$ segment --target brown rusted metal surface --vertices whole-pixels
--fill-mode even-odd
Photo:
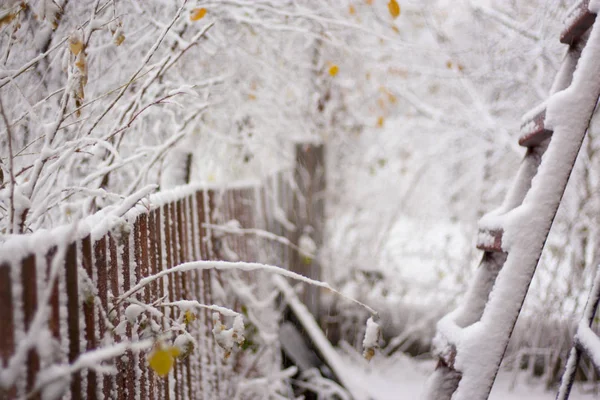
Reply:
[[[113,232],[108,234],[108,250],[110,257],[108,276],[109,284],[109,289],[112,297],[118,296],[120,292],[119,283],[121,278],[123,281],[123,286],[125,286],[125,277],[120,277],[119,264],[118,259],[120,256],[118,249],[118,245],[122,245],[126,235],[117,238],[118,233]],[[113,377],[116,388],[116,398],[120,400],[127,400],[127,372],[128,368],[127,364],[122,361],[122,357],[117,357],[114,361],[117,370],[117,374]],[[114,310],[109,303],[109,309],[111,309],[111,322],[114,326],[118,322],[120,314],[120,308],[115,306]],[[118,335],[113,333],[115,341],[119,342],[123,339]],[[128,265],[123,258],[122,265]],[[124,274],[127,278],[127,282],[130,280],[128,274]],[[130,327],[128,324],[127,328],[130,334]],[[124,251],[124,255],[128,251]],[[117,244],[117,239],[120,242]]]
[[[158,243],[163,249],[164,252],[163,257],[162,270],[170,269],[172,265],[171,236],[171,230],[170,226],[171,220],[170,216],[171,214],[169,205],[163,205],[162,210],[161,221],[162,223],[160,232],[162,240]],[[165,286],[164,291],[161,296],[167,295],[167,301],[172,301],[173,287],[173,281],[171,276],[167,276],[167,285],[163,285],[165,280],[161,279],[161,285]],[[163,395],[166,398],[170,398],[170,383],[168,379],[163,379],[161,380],[163,391]],[[169,310],[164,311],[168,314]]]
[[[187,262],[191,261],[191,250],[189,244],[189,240],[191,235],[189,222],[190,220],[189,216],[190,210],[188,203],[189,197],[186,197],[180,200],[180,209],[181,219],[179,227],[180,227],[181,237],[180,243],[182,258],[182,262]],[[186,398],[193,398],[193,392],[192,387],[195,376],[193,374],[190,357],[188,356],[183,361],[184,367],[183,365],[184,378],[182,396],[184,390]],[[185,299],[196,299],[192,294],[191,288],[192,282],[192,272],[187,272],[182,278],[182,285],[183,295]]]
[[[594,23],[596,18],[596,14],[592,13],[588,10],[589,0],[583,0],[580,4],[571,14],[567,16],[567,20],[570,22],[561,33],[560,42],[571,46],[577,43],[582,36],[589,30]]]
[[[136,239],[136,262],[137,266],[136,271],[136,277],[139,281],[142,277],[146,277],[150,275],[150,271],[148,251],[148,220],[149,216],[146,214],[141,214],[135,226],[136,228],[136,233],[135,237]],[[150,302],[150,290],[148,286],[142,290],[144,301],[146,302]]]
[[[5,263],[0,266],[0,355],[0,359],[3,368],[6,368],[15,348],[15,344],[14,331],[15,327],[14,322],[14,306],[12,289],[11,270],[11,264]],[[0,398],[12,399],[16,397],[16,391],[14,387],[8,390],[0,389]]]
[[[98,292],[98,296],[100,300],[100,305],[102,309],[97,312],[99,329],[98,336],[101,341],[107,333],[109,335],[105,320],[105,316],[108,311],[108,299],[107,295],[108,291],[108,275],[107,252],[107,240],[106,236],[104,236],[94,243],[94,263],[96,270],[97,280],[96,285]],[[102,380],[102,392],[105,399],[112,398],[113,396],[112,388],[113,382],[112,376],[105,374]]]
[[[156,209],[150,212],[148,218],[148,242],[149,262],[150,274],[155,275],[158,271],[158,266],[160,262],[159,258],[159,252],[157,244],[157,232],[159,224],[159,211]],[[158,389],[160,394],[160,383],[157,383],[156,377],[153,372],[153,371],[147,368],[149,387],[149,399],[154,400]],[[159,287],[157,282],[153,281],[149,286],[149,292],[150,300],[157,298],[159,294]],[[151,317],[157,322],[158,322],[157,317]],[[143,365],[146,365],[145,360]]]
[[[89,293],[86,298],[82,299],[82,303],[85,327],[86,352],[97,348],[96,333],[96,327],[94,314],[95,310],[93,293]],[[82,264],[85,271],[90,282],[93,282],[92,248],[90,235],[88,235],[81,241],[82,251]],[[90,369],[87,373],[87,386],[85,391],[86,395],[85,398],[89,400],[95,400],[97,397],[97,379],[96,372]]]
[[[52,284],[52,290],[50,300],[50,314],[48,323],[50,332],[52,333],[53,337],[60,341],[60,317],[59,296],[59,292],[58,283],[56,279]],[[52,247],[46,255],[46,267],[47,265],[46,274],[49,280],[53,260],[57,252],[57,247]]]
[[[135,284],[143,277],[148,276],[148,256],[147,252],[148,248],[147,235],[147,214],[141,214],[134,223],[134,244],[135,266]],[[140,376],[135,378],[139,379],[139,394],[140,398],[145,399],[149,397],[148,392],[148,385],[147,372],[145,360],[145,352],[142,351],[137,354],[134,361],[136,361],[140,372]],[[149,293],[149,288],[147,287],[140,291],[137,295],[138,300],[148,303],[150,298]]]
[[[171,227],[172,222],[171,218],[171,214],[169,205],[165,205],[163,208],[163,216],[162,214],[164,231],[163,232],[164,247],[166,258],[166,265],[163,265],[163,269],[168,269],[172,268],[173,264],[173,258],[171,240],[172,240]],[[167,280],[168,282],[168,288],[170,294],[174,293],[173,286],[173,278],[169,275]]]
[[[478,235],[476,247],[480,250],[491,252],[503,252],[502,243],[503,232],[500,228],[495,230],[480,230]]]
[[[37,286],[36,259],[35,255],[31,254],[22,261],[21,268],[22,301],[23,307],[24,326],[25,331],[29,331],[37,309]],[[29,349],[27,356],[27,376],[26,389],[27,393],[31,392],[35,385],[35,380],[40,367],[40,361],[38,353],[35,349]],[[39,399],[39,395],[35,395],[31,398]]]
[[[128,225],[121,233],[119,240],[119,244],[122,249],[118,256],[121,256],[121,263],[120,274],[123,278],[123,283],[122,288],[119,286],[116,291],[112,291],[114,296],[120,296],[121,290],[126,291],[130,289],[132,285],[132,275],[135,276],[135,270],[131,256],[132,252],[131,246],[135,243],[131,243],[130,228]],[[135,364],[135,358],[132,350],[126,350],[126,358],[122,357],[119,360],[123,369],[122,375],[125,377],[126,399],[134,398],[136,393],[135,388],[137,379],[136,379],[134,366]],[[131,324],[127,324],[126,334],[128,338],[132,338]],[[133,297],[140,301],[138,293]],[[124,303],[123,307],[127,307],[128,303]],[[125,309],[121,308],[119,310],[123,311]],[[135,235],[135,227],[133,232]]]
[[[76,243],[72,243],[67,249],[65,264],[65,275],[67,298],[67,320],[68,326],[69,348],[68,359],[71,364],[79,357],[80,353],[79,301],[78,278],[77,249]],[[74,372],[71,377],[71,399],[82,399],[82,391],[81,372]]]
[[[522,134],[518,141],[519,145],[526,147],[532,147],[537,146],[552,136],[553,131],[545,128],[545,119],[546,111],[544,110],[534,116],[532,120],[525,123],[521,128]]]

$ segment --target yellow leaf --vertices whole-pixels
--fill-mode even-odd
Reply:
[[[350,15],[354,15],[356,12],[356,10],[354,6],[352,5],[349,6],[349,11]]]
[[[113,39],[116,46],[120,46],[123,42],[125,39],[125,38],[124,34],[120,33]]]
[[[452,61],[448,61],[446,62],[446,66],[448,69],[452,69],[453,65]]]
[[[392,29],[394,32],[399,34],[400,32],[399,28],[397,26],[393,25],[392,24]]]
[[[82,74],[86,75],[87,64],[86,61],[86,57],[85,53],[80,53],[77,58],[75,64],[75,65],[82,73]]]
[[[251,93],[249,95],[248,93],[248,98],[251,100],[256,100],[257,96]]]
[[[82,51],[83,47],[83,43],[82,42],[79,38],[73,37],[69,39],[69,48],[71,52],[75,55],[77,55]]]
[[[6,24],[8,24],[11,22],[12,22],[15,17],[15,13],[7,13],[3,15],[0,15],[0,27],[1,27]]]
[[[339,67],[337,65],[333,64],[334,65],[331,65],[328,72],[329,72],[329,75],[334,76],[336,76],[337,75],[339,71]]]
[[[363,355],[367,361],[369,361],[373,358],[375,354],[375,350],[372,348],[368,348],[364,350]]]
[[[189,310],[186,310],[184,314],[184,322],[186,325],[196,320],[196,315]]]
[[[157,346],[148,357],[148,362],[151,369],[158,375],[162,377],[167,376],[172,368],[174,364],[174,358],[178,356],[180,352],[176,347],[167,347]]]
[[[396,0],[390,0],[388,4],[388,7],[389,11],[393,18],[397,18],[400,14],[400,6]]]
[[[366,0],[366,2],[368,5],[372,5],[373,4],[373,0]]]
[[[201,19],[205,16],[207,12],[206,8],[197,8],[193,10],[190,16],[190,20],[193,21],[197,21]]]
[[[381,128],[382,126],[383,128],[384,122],[384,118],[385,117],[382,116],[378,117],[377,122],[377,127]]]

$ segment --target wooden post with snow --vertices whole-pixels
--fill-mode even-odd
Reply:
[[[297,227],[290,235],[290,240],[303,251],[289,251],[289,262],[290,270],[310,278],[321,280],[321,266],[316,256],[323,243],[323,237],[326,181],[325,176],[325,145],[318,143],[297,143],[295,147],[296,163],[294,169],[294,182],[292,207],[288,218]],[[300,297],[314,317],[319,320],[319,305],[320,299],[319,288],[314,286],[306,286]]]

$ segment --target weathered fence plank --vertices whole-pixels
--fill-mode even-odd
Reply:
[[[298,143],[296,147],[296,161],[294,176],[296,187],[293,194],[293,205],[289,213],[290,219],[295,225],[295,229],[291,234],[290,240],[297,246],[302,247],[303,241],[308,238],[319,248],[322,246],[324,221],[324,201],[326,181],[325,176],[325,146],[321,144],[312,144]],[[291,270],[307,277],[319,280],[321,276],[321,268],[317,257],[309,257],[296,251],[290,251],[289,256],[289,264]],[[319,306],[320,302],[320,289],[314,285],[305,288],[301,296],[302,300],[312,314],[318,318],[320,314]]]

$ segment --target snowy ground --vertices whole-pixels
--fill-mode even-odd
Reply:
[[[419,399],[426,380],[432,370],[434,365],[432,361],[417,361],[401,355],[385,358],[381,356],[375,356],[369,364],[357,354],[342,354],[346,361],[347,373],[355,377],[355,382],[360,382],[365,391],[369,393],[373,400],[390,400]],[[500,373],[489,400],[515,400],[519,399],[536,400],[552,400],[556,398],[556,391],[546,391],[541,384],[523,382],[523,375],[515,377],[513,373],[505,371]],[[570,400],[588,400],[600,398],[600,394],[591,390],[586,391],[578,386],[573,389]]]

